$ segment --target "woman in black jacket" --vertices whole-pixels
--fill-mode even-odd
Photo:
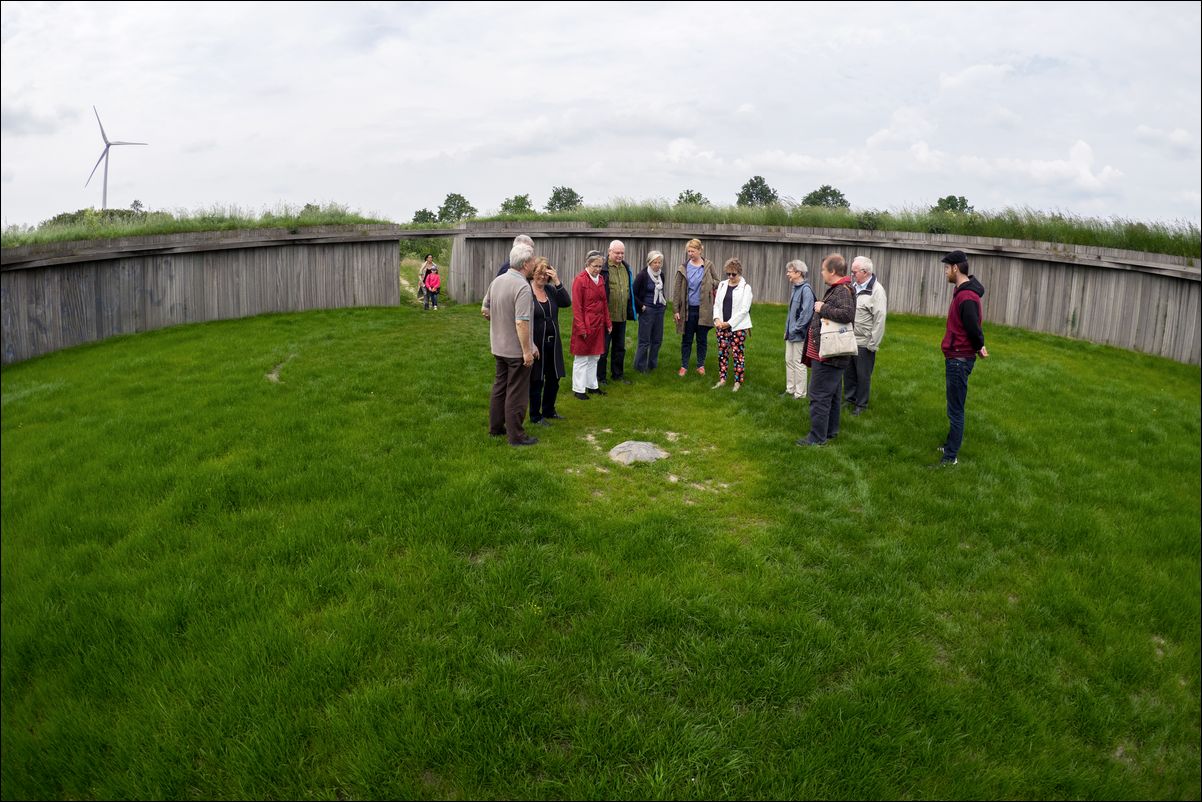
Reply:
[[[810,401],[811,429],[807,437],[796,441],[798,446],[819,446],[836,437],[840,427],[840,400],[843,374],[852,357],[844,356],[823,359],[820,355],[821,319],[843,324],[853,323],[855,313],[855,301],[845,258],[838,254],[831,254],[822,261],[821,275],[828,288],[822,300],[814,303],[815,312],[809,330],[803,362],[811,366]]]
[[[642,270],[635,279],[632,292],[635,307],[638,312],[638,343],[634,366],[640,373],[648,373],[658,366],[658,356],[663,336],[663,323],[666,307],[663,271],[664,256],[661,252],[652,250],[647,257],[647,267]]]
[[[538,257],[530,280],[534,298],[532,337],[539,353],[532,366],[530,386],[530,420],[532,424],[550,426],[548,419],[561,419],[555,408],[560,379],[565,373],[557,310],[571,306],[571,297],[569,292],[562,284],[555,270],[545,257]]]

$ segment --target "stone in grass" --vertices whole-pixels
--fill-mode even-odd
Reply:
[[[611,449],[608,454],[609,458],[613,461],[628,465],[634,462],[652,462],[669,456],[668,452],[663,450],[653,443],[641,441],[626,441]]]

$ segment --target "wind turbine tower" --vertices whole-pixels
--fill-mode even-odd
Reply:
[[[109,151],[112,146],[121,145],[146,145],[149,143],[117,141],[111,141],[108,139],[95,106],[94,110],[105,146],[85,185],[85,189],[90,182],[101,162],[104,161],[104,174],[102,198],[102,209],[107,209],[107,183],[109,168]]]

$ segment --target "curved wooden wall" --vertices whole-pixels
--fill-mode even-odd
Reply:
[[[5,249],[0,274],[0,324],[2,328],[2,362],[7,364],[82,343],[179,324],[251,316],[262,313],[359,306],[396,306],[399,302],[399,228],[392,226],[331,226],[293,230],[275,229],[210,232],[61,243]]]
[[[890,311],[943,317],[951,296],[939,260],[949,250],[960,249],[969,254],[971,270],[985,285],[985,321],[1066,336],[1148,353],[1191,364],[1202,362],[1199,260],[1128,251],[978,237],[834,229],[808,229],[734,225],[614,224],[598,229],[581,223],[537,224],[468,222],[456,235],[448,284],[453,298],[479,302],[501,263],[507,259],[514,234],[527,233],[535,240],[537,253],[548,257],[568,281],[582,268],[585,254],[593,248],[604,252],[613,238],[623,240],[631,268],[641,268],[648,251],[663,251],[669,269],[683,261],[685,241],[696,236],[705,244],[705,255],[721,266],[725,259],[738,255],[758,302],[783,303],[788,299],[784,263],[799,258],[808,264],[810,280],[817,288],[821,258],[832,252],[870,257],[888,294]]]

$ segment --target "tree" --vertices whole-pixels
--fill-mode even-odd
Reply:
[[[532,205],[529,194],[516,195],[503,201],[500,207],[500,213],[504,215],[513,215],[531,213],[535,211]]]
[[[412,222],[420,224],[433,224],[437,222],[437,215],[428,209],[422,208],[415,212],[413,218]]]
[[[555,186],[545,208],[547,212],[571,211],[577,208],[583,204],[583,198],[569,187],[565,187]]]
[[[136,198],[132,203],[130,209],[136,214],[140,214],[144,213],[144,207],[141,201]]]
[[[850,206],[849,202],[841,191],[829,185],[824,185],[806,195],[802,200],[802,205],[809,206],[836,208],[841,207],[846,208]]]
[[[936,204],[931,210],[933,212],[951,212],[965,214],[970,213],[974,211],[973,207],[968,204],[967,199],[963,196],[947,195],[949,196],[939,198]]]
[[[763,177],[757,175],[748,180],[741,189],[737,197],[737,205],[750,207],[755,206],[766,206],[778,203],[778,193],[768,185]]]
[[[476,208],[471,205],[464,196],[458,193],[449,193],[446,197],[438,212],[438,221],[443,222],[452,222],[475,217],[477,213]]]
[[[711,206],[710,201],[702,194],[691,189],[686,189],[679,194],[675,205]]]

